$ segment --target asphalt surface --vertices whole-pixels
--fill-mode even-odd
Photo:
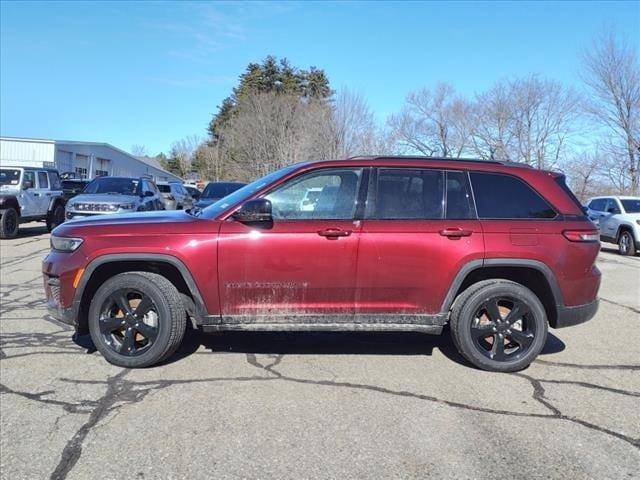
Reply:
[[[36,224],[23,226],[19,239],[0,241],[0,475],[2,479],[43,478],[69,479],[228,478],[428,478],[639,478],[640,469],[640,257],[625,258],[605,247],[597,262],[603,273],[600,311],[593,321],[571,328],[552,331],[542,355],[525,371],[515,374],[493,374],[473,369],[458,356],[448,336],[433,337],[416,334],[226,334],[211,337],[191,330],[181,351],[164,365],[144,370],[125,370],[107,364],[86,338],[74,343],[71,329],[48,318],[44,306],[40,263],[49,248],[45,229]]]

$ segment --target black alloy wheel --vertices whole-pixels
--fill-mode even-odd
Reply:
[[[127,288],[123,288],[116,291],[103,302],[101,313],[98,324],[104,342],[115,352],[124,356],[137,356],[143,353],[153,345],[159,333],[158,308],[150,297],[139,291]]]

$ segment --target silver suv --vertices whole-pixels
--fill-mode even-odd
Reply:
[[[100,177],[91,181],[85,188],[81,194],[74,197],[67,203],[66,212],[66,220],[102,214],[129,213],[137,211],[158,210],[164,209],[160,193],[154,182],[146,178],[114,177]]]
[[[47,168],[13,167],[0,169],[0,238],[13,238],[17,236],[19,228],[19,224],[34,221],[46,221],[46,228],[50,231],[64,221],[64,199],[59,177],[58,170]]]
[[[632,256],[640,249],[640,197],[618,196],[608,196],[591,198],[587,203],[587,213],[594,222],[599,225],[601,241],[618,244],[620,254]]]
[[[161,193],[163,203],[166,210],[187,210],[193,208],[193,199],[191,195],[182,184],[175,182],[158,182],[157,186]]]

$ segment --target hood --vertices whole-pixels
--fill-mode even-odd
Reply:
[[[195,218],[182,210],[159,210],[152,211],[105,215],[97,215],[76,219],[66,221],[63,225],[82,227],[87,226],[115,226],[128,225],[173,223],[190,222]]]
[[[116,204],[131,203],[135,203],[139,201],[139,197],[135,195],[106,194],[105,194],[82,194],[75,196],[71,202],[74,203],[81,203]]]

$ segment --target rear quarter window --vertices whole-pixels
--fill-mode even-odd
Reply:
[[[473,172],[470,175],[475,198],[477,212],[479,218],[490,219],[553,219],[557,214],[550,204],[545,200],[531,187],[519,178],[505,174]]]

